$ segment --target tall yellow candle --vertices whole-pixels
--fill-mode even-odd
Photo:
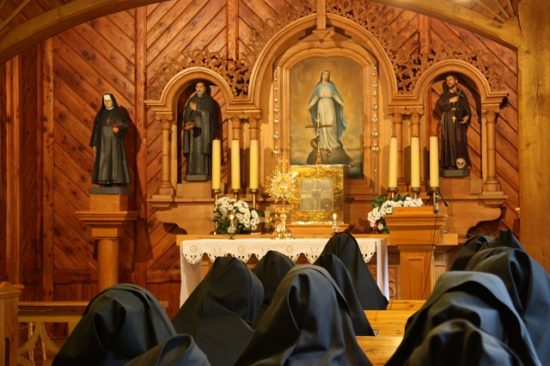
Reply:
[[[419,142],[419,137],[413,136],[411,139],[411,180],[410,184],[411,188],[420,188],[420,165]]]
[[[231,145],[231,186],[233,191],[237,191],[240,190],[240,147],[239,140],[232,140]]]
[[[258,140],[254,139],[250,141],[250,178],[249,176],[250,182],[250,190],[258,190],[259,164],[259,151]]]
[[[429,152],[430,162],[430,187],[434,188],[439,187],[439,163],[438,158],[439,160],[438,145],[438,136],[430,136],[430,148]]]
[[[398,171],[397,164],[397,137],[391,137],[390,141],[389,162],[389,169],[388,188],[397,188],[397,169]]]
[[[213,139],[212,142],[212,190],[217,191],[221,189],[221,143],[219,139]]]

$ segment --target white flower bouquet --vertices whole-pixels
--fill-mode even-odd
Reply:
[[[368,214],[368,221],[373,232],[383,233],[385,234],[390,232],[386,224],[385,217],[392,214],[395,207],[419,207],[423,205],[423,202],[421,198],[414,199],[407,195],[399,195],[393,200],[389,200],[384,196],[377,196],[373,198],[370,203],[373,208]]]
[[[254,209],[250,208],[247,202],[225,197],[221,197],[215,202],[214,216],[214,220],[216,228],[216,233],[225,234],[230,234],[249,233],[257,229],[259,222],[260,222],[258,212]],[[231,215],[233,218],[233,225],[231,225]]]

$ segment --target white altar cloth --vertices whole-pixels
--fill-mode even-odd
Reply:
[[[328,240],[327,238],[300,238],[284,240],[274,240],[268,237],[258,238],[238,238],[234,239],[222,238],[194,239],[183,239],[180,243],[181,280],[180,305],[182,305],[200,281],[202,257],[206,254],[212,262],[218,257],[230,255],[240,259],[246,264],[253,254],[259,261],[269,250],[279,251],[296,261],[302,253],[310,263],[314,262],[319,256]],[[376,252],[377,258],[377,283],[384,295],[389,299],[388,270],[387,245],[385,239],[373,238],[356,238],[364,260],[368,262]]]

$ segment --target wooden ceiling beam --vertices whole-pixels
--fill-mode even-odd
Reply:
[[[73,1],[53,9],[31,19],[26,22],[15,27],[8,32],[0,41],[0,63],[5,62],[12,57],[26,49],[60,32],[95,18],[125,10],[142,6],[153,3],[156,3],[167,0],[96,0],[92,1],[86,0],[73,0]]]
[[[436,1],[430,0],[373,0],[381,3],[398,7],[413,11],[437,18],[459,26],[485,36],[509,47],[516,49],[520,46],[522,38],[521,30],[518,21],[516,17],[509,18],[505,23],[499,22],[484,15],[448,0],[440,0]]]

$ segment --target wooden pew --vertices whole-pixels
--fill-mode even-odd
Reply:
[[[408,310],[366,310],[365,314],[374,331],[377,336],[398,336],[403,337],[405,325],[407,320],[416,311]]]
[[[424,304],[426,300],[390,300],[389,302],[386,310],[407,310],[416,311],[420,309]]]
[[[402,340],[402,337],[396,336],[356,336],[359,345],[371,362],[373,366],[384,365],[393,354]]]

